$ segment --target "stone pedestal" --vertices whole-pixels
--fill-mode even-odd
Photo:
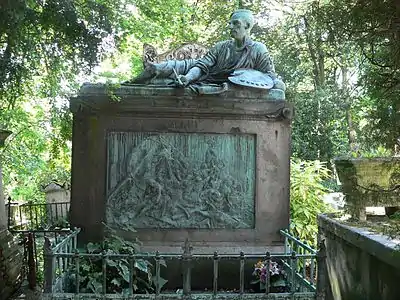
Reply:
[[[345,196],[346,204],[353,217],[362,221],[366,221],[366,206],[378,207],[393,208],[393,212],[397,211],[400,206],[400,157],[388,157],[386,158],[369,158],[347,159],[335,159],[335,165]],[[390,209],[387,210],[387,214],[390,210]]]
[[[0,299],[6,299],[14,293],[20,286],[23,279],[23,265],[24,259],[23,254],[23,250],[22,246],[18,244],[17,238],[12,235],[7,229],[2,229],[0,232]]]
[[[147,86],[125,86],[111,90],[101,85],[85,85],[78,96],[71,100],[71,110],[74,114],[73,131],[71,212],[71,225],[83,228],[83,240],[100,240],[103,235],[103,222],[114,228],[125,238],[138,237],[143,243],[143,249],[176,252],[181,252],[181,247],[187,239],[194,246],[194,252],[215,251],[234,253],[242,250],[247,253],[280,250],[283,242],[279,234],[279,229],[287,228],[289,223],[289,177],[291,104],[281,100],[281,91],[272,91],[232,88],[223,94],[192,96],[187,89]],[[121,230],[127,225],[136,229],[137,233]]]

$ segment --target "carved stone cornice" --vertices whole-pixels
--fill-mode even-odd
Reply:
[[[191,117],[200,116],[211,118],[256,119],[291,119],[293,115],[293,106],[286,101],[278,100],[282,91],[278,90],[262,91],[230,87],[228,91],[222,94],[214,95],[209,95],[193,96],[188,89],[182,89],[162,86],[158,87],[150,86],[122,86],[111,91],[106,85],[91,85],[84,85],[77,97],[71,98],[70,103],[70,109],[75,114],[103,114],[107,115],[142,114],[154,116],[167,116],[180,115],[184,114]]]

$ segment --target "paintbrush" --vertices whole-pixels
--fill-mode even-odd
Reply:
[[[184,85],[180,79],[177,72],[176,71],[174,67],[173,69],[174,73],[179,84],[183,87]]]

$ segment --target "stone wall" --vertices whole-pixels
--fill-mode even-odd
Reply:
[[[391,240],[379,234],[372,233],[366,228],[354,227],[342,224],[338,221],[324,215],[319,216],[319,230],[320,238],[325,240],[327,256],[326,261],[326,267],[328,279],[327,295],[326,300],[400,300],[400,240]]]
[[[19,245],[17,240],[7,229],[0,231],[0,299],[7,299],[12,293],[18,289],[21,283],[22,276],[23,260],[23,248]]]

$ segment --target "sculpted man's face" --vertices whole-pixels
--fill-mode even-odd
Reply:
[[[230,22],[229,20],[229,25],[231,37],[235,39],[236,40],[241,40],[248,36],[248,25],[245,19],[240,16],[239,14],[236,14],[232,16]]]

